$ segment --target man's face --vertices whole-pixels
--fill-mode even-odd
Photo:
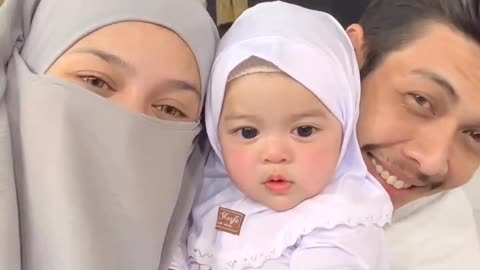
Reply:
[[[362,82],[362,97],[360,117],[358,127],[358,137],[365,161],[370,171],[385,188],[397,208],[416,199],[463,185],[469,180],[480,163],[480,46],[453,29],[439,23],[430,23],[422,37],[403,48],[388,55]],[[357,53],[359,64],[362,65],[365,48],[363,44],[363,32],[360,26],[354,25],[348,31]]]

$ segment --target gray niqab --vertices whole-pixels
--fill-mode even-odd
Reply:
[[[0,269],[16,270],[153,269],[166,269],[172,252],[192,204],[196,183],[200,179],[207,150],[199,133],[201,129],[200,123],[178,123],[158,120],[127,111],[94,94],[70,83],[44,75],[50,66],[70,47],[81,38],[102,27],[118,22],[134,20],[154,23],[168,28],[175,32],[189,45],[198,63],[203,86],[205,89],[217,39],[216,28],[201,4],[195,0],[101,0],[37,0],[16,1],[7,0],[0,9],[0,23],[5,22],[5,27],[0,27],[0,80],[0,240]],[[6,80],[3,67],[9,61]]]

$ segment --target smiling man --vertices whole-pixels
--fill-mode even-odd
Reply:
[[[466,184],[480,164],[480,16],[479,0],[372,0],[358,24],[350,26],[347,30],[356,51],[362,75],[362,102],[358,130],[359,140],[365,160],[370,172],[383,186],[390,196],[396,210],[393,225],[387,229],[393,252],[393,269],[463,269],[479,269],[480,255],[471,209],[462,190],[451,190]]]

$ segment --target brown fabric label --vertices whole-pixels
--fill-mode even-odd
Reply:
[[[239,235],[241,230],[242,224],[244,220],[245,216],[245,214],[232,210],[225,208],[220,207],[218,211],[218,213],[216,225],[215,229],[219,231],[222,231],[236,235]]]

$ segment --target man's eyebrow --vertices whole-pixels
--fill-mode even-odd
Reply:
[[[447,93],[453,101],[457,101],[459,97],[456,90],[450,82],[443,76],[435,72],[423,69],[417,69],[413,71],[414,74],[419,75],[433,82],[439,86],[447,92]]]
[[[78,48],[80,49],[73,50],[72,53],[83,53],[92,54],[106,62],[118,66],[127,71],[131,73],[135,73],[135,68],[130,64],[118,56],[102,50],[91,48]]]

